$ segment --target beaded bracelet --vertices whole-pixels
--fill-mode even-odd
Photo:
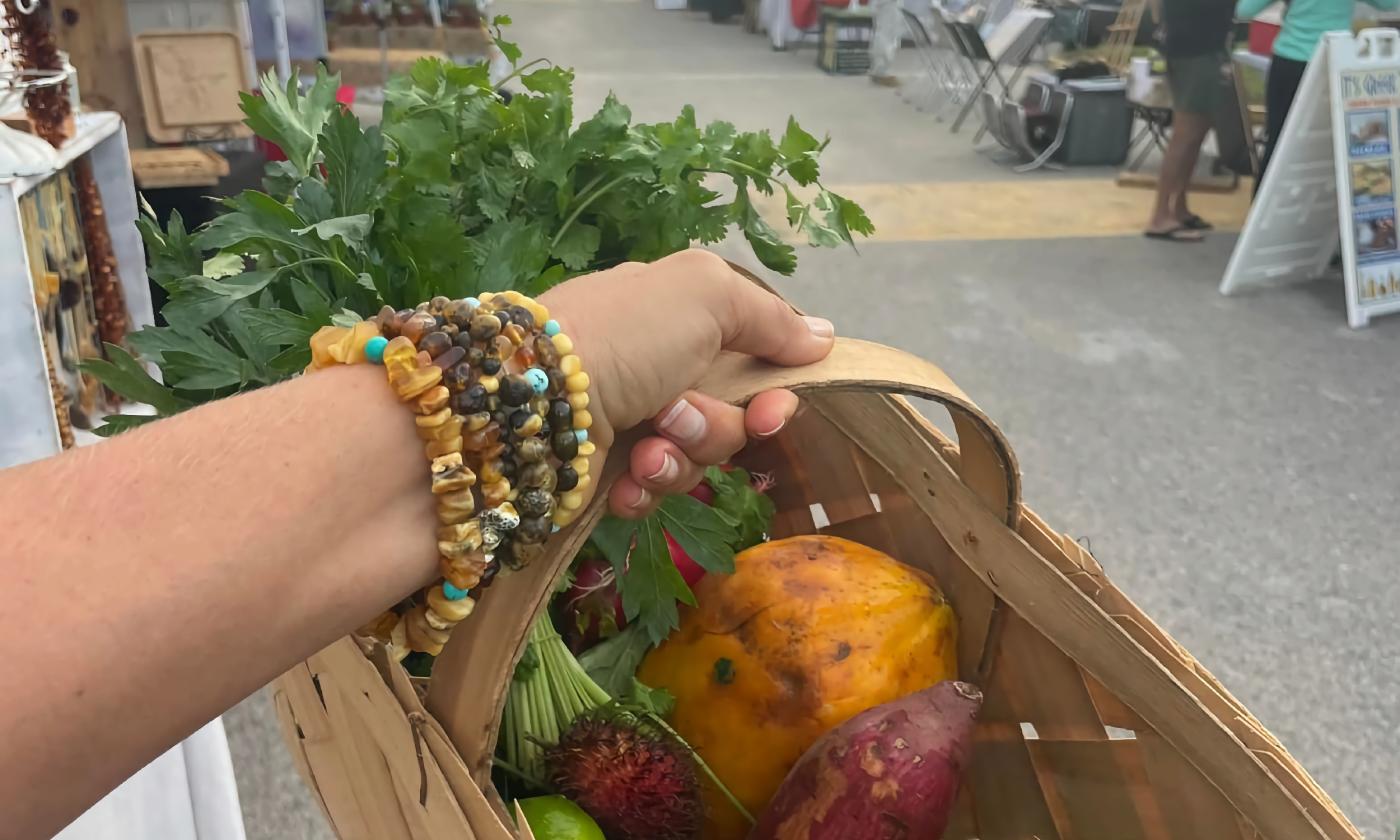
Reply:
[[[438,296],[410,311],[384,307],[377,316],[349,327],[323,326],[310,340],[312,359],[307,372],[339,364],[381,363],[397,396],[415,408],[415,426],[430,464],[430,488],[437,501],[437,540],[442,578],[410,601],[368,623],[359,633],[384,641],[399,660],[413,650],[438,655],[455,625],[470,615],[476,603],[470,592],[488,587],[502,567],[519,569],[542,554],[547,537],[577,517],[590,481],[588,459],[596,449],[590,440],[589,379],[570,341],[542,304],[512,291],[458,300]]]

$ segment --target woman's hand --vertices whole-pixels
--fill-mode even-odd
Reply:
[[[651,420],[658,434],[640,441],[631,453],[629,473],[618,479],[610,493],[610,508],[619,516],[636,517],[648,514],[665,494],[685,492],[699,483],[705,466],[721,463],[742,448],[749,437],[768,438],[781,430],[797,408],[797,396],[782,390],[761,393],[743,410],[691,390],[722,351],[744,352],[784,366],[806,365],[825,358],[833,344],[834,329],[828,320],[799,316],[788,305],[733,271],[721,257],[694,249],[649,264],[631,263],[565,283],[542,297],[571,337],[592,378],[594,428],[589,432],[602,452],[612,444],[615,433]]]

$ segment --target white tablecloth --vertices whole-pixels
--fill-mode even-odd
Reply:
[[[216,719],[155,760],[91,808],[56,836],[55,840],[246,840],[226,736],[220,719]]]

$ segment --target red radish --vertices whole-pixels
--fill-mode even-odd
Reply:
[[[802,756],[784,781],[747,840],[935,840],[942,837],[957,796],[960,778],[969,760],[975,720],[983,697],[979,690],[968,683],[945,681],[935,686],[863,712],[823,736]]]
[[[688,586],[693,586],[706,574],[705,570],[694,561],[690,556],[668,532],[663,532],[673,564],[680,573]]]
[[[616,633],[626,623],[620,595],[617,590],[615,575],[610,563],[603,558],[593,557],[582,560],[576,567],[574,581],[558,602],[563,613],[562,634],[571,650],[576,653]]]

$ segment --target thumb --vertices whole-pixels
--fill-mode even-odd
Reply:
[[[732,281],[725,284],[728,297],[717,313],[722,331],[722,349],[754,356],[782,366],[799,366],[819,361],[828,355],[834,343],[834,326],[828,319],[799,315],[782,299],[768,292],[731,270]]]

